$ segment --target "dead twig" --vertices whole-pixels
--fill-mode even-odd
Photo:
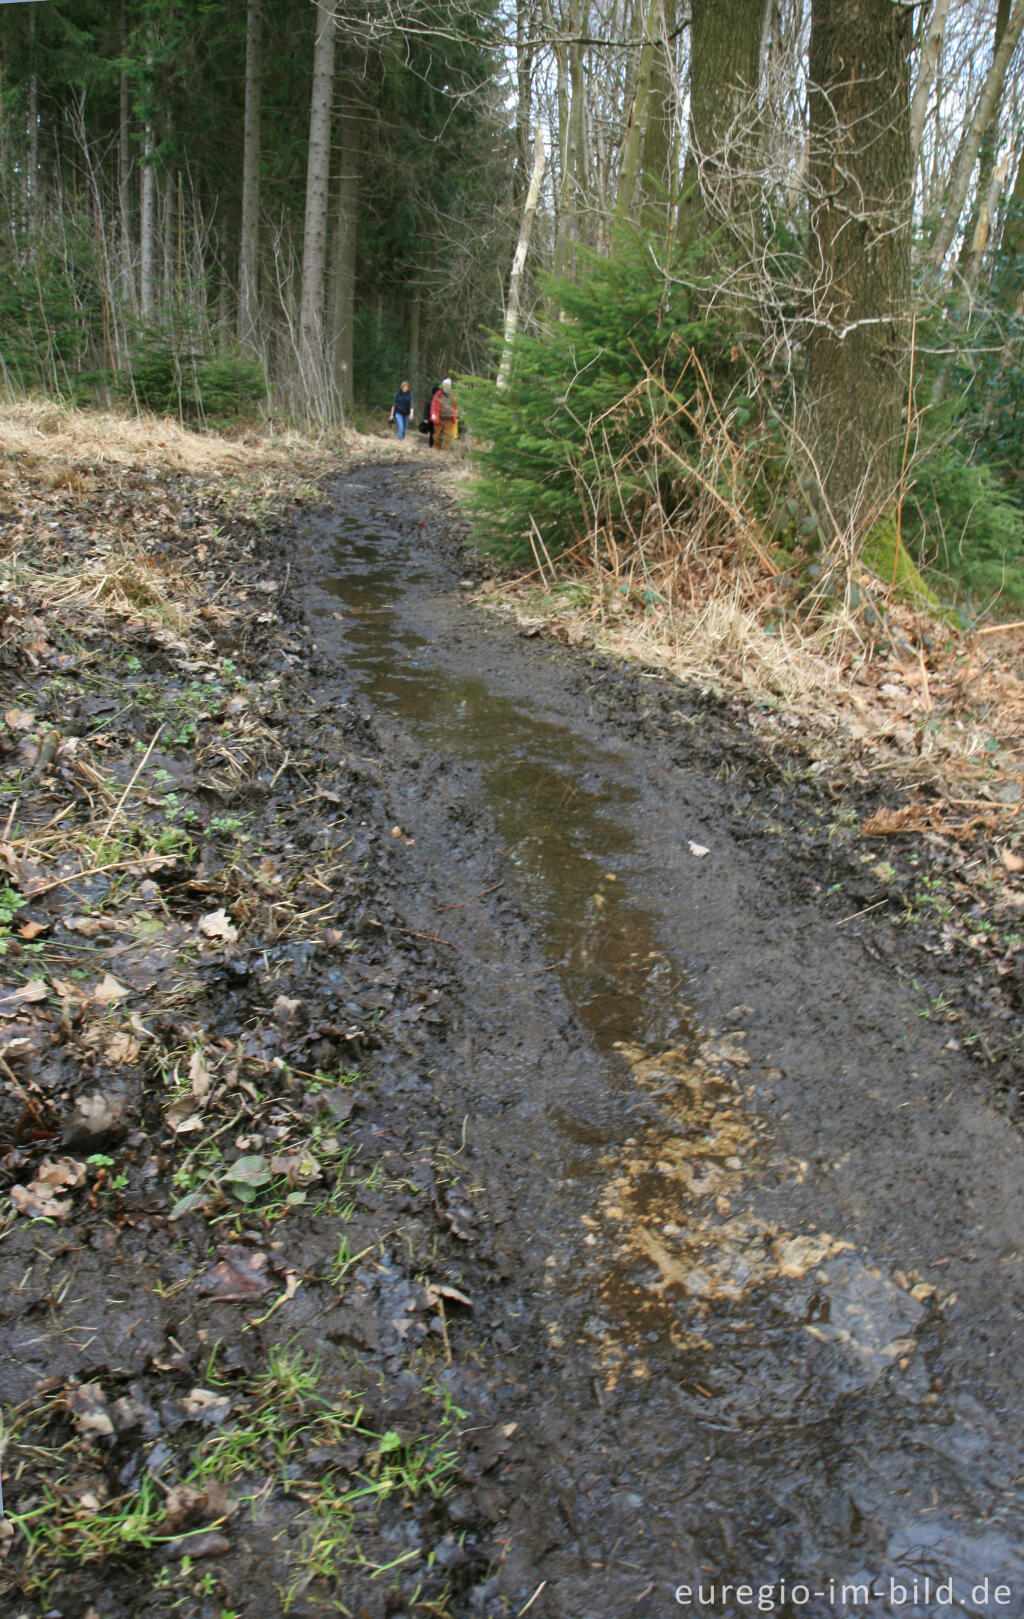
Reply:
[[[152,737],[151,741],[110,816],[104,829],[102,836],[104,842],[109,836],[110,832],[150,756],[163,729],[162,722]]]

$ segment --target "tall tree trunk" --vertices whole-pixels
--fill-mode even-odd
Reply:
[[[639,35],[640,51],[636,80],[626,125],[615,211],[616,225],[624,223],[631,216],[640,170],[640,160],[647,120],[651,85],[654,68],[656,34],[661,0],[650,0],[640,14],[642,21]]]
[[[573,0],[569,0],[566,16],[567,41],[558,48],[559,78],[559,109],[561,124],[561,167],[554,261],[554,275],[560,279],[571,272],[572,244],[579,239],[578,204],[586,185],[583,171],[584,151],[585,89],[583,70],[583,50],[579,38],[583,23]]]
[[[153,318],[155,306],[156,234],[157,201],[156,190],[155,142],[152,122],[147,118],[144,135],[143,161],[141,173],[140,224],[140,310],[143,319]]]
[[[240,224],[238,334],[240,343],[249,350],[255,349],[257,334],[257,304],[258,226],[260,195],[262,48],[263,0],[248,0],[247,7],[241,220]]]
[[[118,169],[119,260],[122,297],[129,308],[135,303],[132,242],[131,173],[131,106],[129,78],[126,70],[122,69],[119,76]],[[128,0],[120,0],[120,46],[123,59],[127,56],[128,40]]]
[[[408,347],[410,380],[414,393],[418,391],[420,386],[421,315],[422,311],[422,296],[420,288],[416,286],[411,288],[408,295]]]
[[[969,223],[963,234],[958,261],[959,273],[966,275],[974,250],[974,245],[987,205],[997,158],[998,106],[983,137],[979,151],[979,176],[974,204]],[[993,62],[1006,30],[1010,14],[1010,0],[997,0],[993,45]]]
[[[673,44],[676,24],[676,0],[662,0],[656,17],[657,37],[654,48],[642,161],[643,205],[642,218],[645,226],[653,230],[665,225],[673,210],[672,183],[676,168],[676,134],[678,118],[678,96]]]
[[[935,0],[929,17],[921,49],[919,66],[912,99],[910,119],[910,137],[912,156],[915,167],[920,158],[926,115],[942,52],[950,0]]]
[[[725,224],[727,240],[737,249],[746,248],[759,233],[750,215],[753,201],[750,169],[757,163],[758,135],[757,93],[760,80],[764,0],[691,0],[689,144],[684,174],[683,209],[689,218],[700,212],[715,229]]]
[[[542,129],[538,126],[536,133],[533,168],[511,272],[504,327],[503,352],[496,381],[498,389],[506,388],[511,367],[514,337],[519,323],[522,281],[534,220],[536,215],[545,160],[545,151]]]
[[[30,56],[31,64],[28,83],[27,110],[27,125],[26,129],[28,150],[26,183],[29,227],[34,230],[38,208],[39,174],[40,165],[39,138],[38,77],[36,69],[37,43],[36,9],[33,4],[29,20]]]
[[[312,415],[326,418],[330,413],[324,349],[324,298],[328,204],[330,173],[330,144],[337,10],[338,0],[319,0],[312,83],[300,307],[299,360],[301,386],[306,407]]]
[[[329,348],[333,385],[345,409],[351,405],[353,394],[353,364],[358,206],[363,130],[362,121],[357,111],[347,110],[341,115],[339,132],[340,156],[331,279]]]
[[[516,138],[517,147],[515,192],[517,201],[526,195],[530,167],[530,138],[533,80],[533,67],[535,48],[532,36],[536,14],[536,7],[532,0],[516,0],[516,65],[517,83]]]
[[[957,229],[981,144],[996,114],[1008,67],[1024,26],[1024,0],[1017,0],[996,53],[975,112],[964,132],[952,171],[945,211],[931,248],[930,259],[934,269],[940,272]]]
[[[997,280],[997,297],[1000,305],[1006,312],[1020,314],[1024,284],[1024,153],[1019,158],[1013,187],[1007,207],[999,249],[999,274]]]
[[[813,0],[809,56],[811,153],[809,179],[812,212],[809,248],[814,307],[808,340],[808,397],[805,431],[825,508],[839,532],[870,522],[894,493],[899,473],[902,416],[906,405],[908,359],[907,318],[911,294],[910,249],[912,170],[909,136],[910,12],[888,0]]]

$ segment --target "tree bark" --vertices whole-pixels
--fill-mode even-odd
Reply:
[[[357,113],[346,110],[340,120],[340,157],[335,228],[332,258],[329,349],[333,384],[344,409],[351,405],[353,394],[354,319],[358,228],[358,200],[362,145],[362,123]]]
[[[559,279],[570,272],[571,244],[579,238],[578,201],[585,188],[585,178],[583,174],[585,99],[582,50],[577,38],[581,24],[571,0],[567,14],[569,41],[564,48],[565,69],[568,76],[567,98],[563,97],[565,123],[557,232],[554,257],[554,273]]]
[[[1024,290],[1024,153],[1019,158],[1013,187],[1007,206],[999,247],[999,274],[997,282],[997,297],[1000,308],[1009,313],[1020,314],[1022,297]]]
[[[908,373],[907,318],[911,293],[910,251],[912,179],[909,120],[910,12],[888,0],[813,0],[810,43],[810,269],[814,309],[809,332],[806,437],[826,514],[839,532],[865,530],[896,491]]]
[[[504,326],[503,351],[496,382],[498,389],[506,388],[511,368],[514,337],[518,326],[520,312],[522,280],[534,221],[536,215],[545,160],[545,151],[542,131],[538,125],[535,140],[533,167],[518,240],[510,276],[508,299]]]
[[[673,183],[677,157],[678,89],[672,40],[675,32],[676,20],[675,0],[662,0],[657,16],[657,38],[654,51],[642,161],[643,206],[642,217],[645,226],[653,230],[665,225],[674,210]]]
[[[533,81],[533,68],[535,49],[533,35],[536,7],[532,0],[516,0],[516,64],[517,86],[516,127],[517,155],[515,192],[517,201],[524,197],[527,190],[530,165],[530,139]]]
[[[913,161],[916,167],[920,157],[925,119],[942,52],[950,0],[934,0],[933,8],[929,18],[921,51],[919,68],[912,99],[910,119],[910,141]]]
[[[961,274],[967,275],[974,248],[974,242],[985,213],[997,160],[998,105],[983,137],[979,151],[979,174],[974,203],[969,223],[964,231],[958,261],[958,268]],[[1010,0],[997,0],[993,45],[993,61],[997,53],[1008,23],[1010,14]]]
[[[28,148],[26,184],[29,226],[34,230],[37,219],[40,163],[39,140],[38,75],[36,69],[37,46],[36,9],[33,5],[29,20],[29,30],[31,66],[28,83],[26,135]]]
[[[995,116],[1009,64],[1024,27],[1024,0],[1017,0],[1002,39],[996,52],[975,112],[963,135],[952,170],[946,207],[930,252],[931,265],[937,272],[941,270],[957,229],[982,141]]]
[[[140,312],[144,319],[152,318],[155,306],[156,229],[156,202],[155,141],[152,123],[148,119],[145,125],[143,159],[141,175],[140,224]]]
[[[650,92],[654,66],[655,36],[659,14],[659,0],[650,0],[644,11],[640,35],[640,55],[636,81],[625,132],[615,213],[616,225],[621,224],[630,217],[640,171],[640,159],[643,139],[647,121]]]
[[[311,415],[326,418],[330,412],[324,349],[324,298],[330,165],[330,142],[337,12],[338,0],[319,0],[312,83],[300,305],[299,368],[304,403]]]
[[[131,107],[129,77],[123,68],[119,77],[118,166],[119,254],[122,294],[129,306],[135,303],[132,242],[131,175]],[[128,41],[128,0],[120,0],[120,46],[123,58],[127,55]]]
[[[258,223],[260,194],[262,46],[263,0],[248,0],[247,9],[241,222],[240,228],[238,334],[240,343],[251,352],[256,346],[258,321],[257,310]]]
[[[756,161],[758,123],[756,99],[761,70],[761,48],[764,20],[764,0],[691,0],[690,113],[688,150],[684,174],[683,208],[690,218],[702,213],[713,227],[726,226],[727,239],[742,249],[758,234],[748,216],[751,206],[750,168]]]

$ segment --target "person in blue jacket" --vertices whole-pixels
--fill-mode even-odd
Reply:
[[[414,410],[413,396],[408,381],[403,381],[395,396],[391,411],[390,419],[395,422],[398,440],[404,439],[407,427]]]

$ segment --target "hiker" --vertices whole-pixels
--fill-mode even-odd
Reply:
[[[428,447],[433,448],[435,433],[434,423],[431,417],[431,412],[435,396],[440,392],[441,383],[434,383],[428,391],[424,408],[424,414],[419,426],[419,432],[428,435]]]
[[[398,441],[404,439],[407,427],[414,410],[413,396],[408,381],[403,381],[394,399],[389,419],[395,423]]]
[[[457,401],[452,390],[452,378],[443,379],[440,388],[431,401],[430,416],[435,428],[434,445],[439,450],[449,450],[456,441],[458,432],[458,410]]]

